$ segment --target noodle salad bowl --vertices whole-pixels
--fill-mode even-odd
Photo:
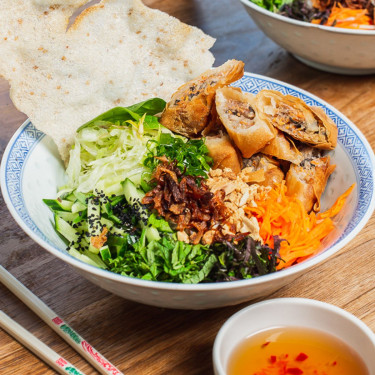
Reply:
[[[374,178],[375,159],[372,149],[362,134],[350,121],[334,108],[309,93],[282,82],[258,75],[246,73],[243,78],[234,84],[244,91],[256,94],[263,89],[277,90],[285,94],[293,95],[304,100],[307,104],[322,107],[338,127],[338,144],[335,150],[330,153],[332,163],[337,166],[330,178],[321,202],[321,210],[324,211],[333,205],[338,196],[343,193],[354,183],[355,187],[339,214],[334,218],[335,228],[323,241],[320,253],[298,264],[274,273],[246,280],[196,284],[182,284],[144,280],[120,275],[87,264],[71,256],[66,250],[66,244],[54,229],[53,222],[53,215],[42,199],[55,197],[58,188],[66,182],[65,170],[55,145],[51,139],[36,129],[30,121],[26,121],[18,130],[10,141],[4,154],[1,167],[1,188],[6,203],[12,215],[24,231],[43,248],[70,265],[80,274],[101,288],[127,299],[150,305],[168,308],[189,309],[207,309],[237,304],[270,294],[293,280],[314,266],[324,261],[345,246],[364,227],[375,207]]]
[[[256,24],[269,38],[292,54],[300,61],[314,68],[333,73],[358,75],[375,73],[375,30],[358,30],[339,28],[319,25],[292,19],[269,11],[255,4],[249,0],[240,0],[243,5]]]

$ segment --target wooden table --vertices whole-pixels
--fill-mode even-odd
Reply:
[[[247,304],[206,311],[178,311],[146,306],[122,299],[96,287],[74,272],[72,268],[37,245],[23,232],[12,218],[0,196],[0,263],[62,317],[105,356],[127,374],[157,375],[166,374],[213,374],[211,356],[215,336],[226,319]],[[260,32],[245,11],[238,0],[149,0],[145,3],[175,16],[185,22],[199,27],[217,39],[212,51],[216,57],[216,66],[231,58],[243,60],[246,64],[246,70],[279,79],[307,90],[320,97],[340,110],[356,124],[367,138],[371,145],[375,146],[375,76],[350,77],[325,73],[310,68],[300,63]],[[307,297],[331,303],[351,312],[375,330],[375,302],[374,273],[375,221],[373,216],[360,234],[335,256],[267,298],[280,297]],[[4,287],[0,284],[0,308],[57,352],[88,374],[97,373],[59,337]],[[53,374],[51,369],[16,341],[0,329],[0,375]],[[8,96],[8,84],[0,79],[0,149],[2,154],[10,137],[27,117],[15,109]]]

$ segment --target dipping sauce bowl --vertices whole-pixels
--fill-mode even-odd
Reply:
[[[228,375],[230,362],[233,354],[246,339],[267,330],[278,328],[291,329],[312,330],[319,331],[340,341],[347,346],[359,356],[368,370],[369,375],[375,375],[375,335],[369,327],[359,319],[348,312],[333,305],[315,300],[299,298],[279,298],[265,301],[251,305],[241,310],[228,319],[219,331],[214,342],[213,353],[213,359],[214,371],[216,375]],[[268,362],[276,361],[276,356],[269,356]]]

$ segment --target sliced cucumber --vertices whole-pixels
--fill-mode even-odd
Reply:
[[[100,219],[100,222],[102,226],[106,226],[108,229],[109,230],[113,227],[114,223],[112,221],[107,219],[102,216]]]
[[[76,198],[76,200],[77,200],[83,204],[86,205],[87,200],[90,196],[89,194],[85,194],[77,191],[76,189],[73,193]]]
[[[132,203],[138,202],[140,203],[142,199],[145,195],[141,190],[137,189],[133,182],[128,178],[124,181],[123,186],[123,191],[126,199],[129,204],[134,204]]]
[[[99,255],[91,253],[91,252],[87,250],[86,249],[82,255],[84,255],[89,258],[90,258],[93,263],[94,261],[94,265],[100,268],[106,269],[107,267],[107,266],[102,260]]]
[[[100,206],[94,198],[89,198],[87,208],[88,226],[88,230],[90,234],[90,236],[97,236],[101,234],[102,230],[102,226],[100,221],[101,217],[100,212]]]
[[[108,246],[106,245],[101,248],[100,249],[100,253],[101,257],[103,260],[107,260],[111,258],[111,253]]]
[[[107,268],[106,264],[102,261],[98,255],[90,253],[89,251],[85,251],[84,255],[75,249],[76,248],[70,247],[68,251],[69,254],[82,261],[93,266],[105,269]]]
[[[87,205],[82,203],[78,200],[76,200],[73,204],[71,208],[71,210],[74,214],[75,213],[86,210],[87,209]]]
[[[161,238],[158,231],[155,227],[146,227],[145,232],[146,237],[148,241],[148,242],[155,241],[159,241]]]
[[[77,200],[76,195],[75,197],[74,193],[71,193],[65,197],[66,200],[74,202]]]
[[[56,216],[57,215],[65,221],[68,222],[74,222],[78,217],[79,219],[79,215],[80,214],[71,212],[65,211],[55,211]]]
[[[77,232],[84,232],[85,234],[88,233],[88,225],[87,221],[83,220],[79,222],[79,224],[76,229],[77,229]],[[88,235],[87,237],[89,237]]]
[[[73,221],[74,224],[80,223],[84,220],[87,219],[87,210],[83,211],[81,211],[77,213],[77,216]]]
[[[124,230],[120,228],[113,226],[111,229],[111,233],[116,234],[117,234],[124,237],[127,236],[127,232]]]
[[[99,254],[99,249],[95,247],[90,243],[88,250],[92,253],[95,254]]]
[[[71,211],[71,208],[73,204],[73,202],[66,200],[54,199],[56,200],[48,199],[43,199],[43,202],[53,211],[62,211],[60,210],[67,211]]]
[[[78,233],[77,229],[73,228],[72,226],[59,216],[55,213],[55,229],[60,233],[70,242],[76,242],[78,239]]]
[[[81,259],[82,254],[77,250],[73,247],[70,247],[68,251],[68,253],[78,259]]]
[[[72,200],[67,198],[72,194],[72,189],[70,188],[62,188],[58,193],[56,199],[63,200],[61,199]],[[74,198],[73,202],[75,200]]]

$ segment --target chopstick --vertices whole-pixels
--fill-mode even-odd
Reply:
[[[54,369],[61,374],[69,374],[84,375],[82,372],[42,342],[20,325],[3,312],[0,309],[0,326],[22,344],[27,347]]]
[[[107,375],[124,375],[119,370],[97,351],[75,331],[60,317],[41,300],[28,289],[4,268],[0,264],[0,281],[33,311],[37,315],[57,333],[83,357],[102,374]]]

